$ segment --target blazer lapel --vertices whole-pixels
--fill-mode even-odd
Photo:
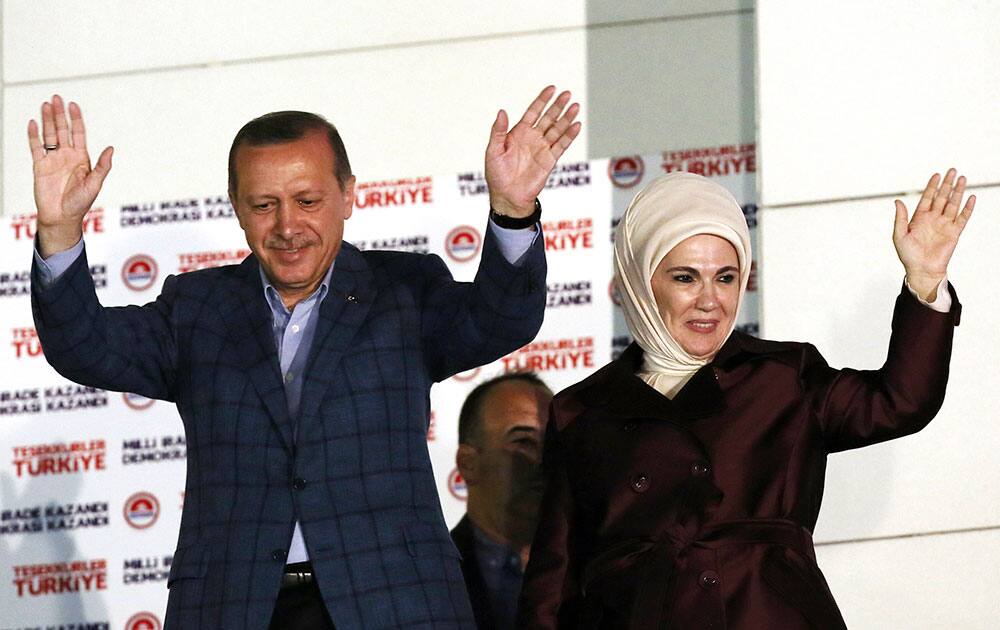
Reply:
[[[238,281],[232,287],[235,299],[222,301],[229,308],[224,308],[222,314],[229,337],[233,343],[241,364],[245,369],[274,423],[286,448],[291,452],[293,445],[292,423],[289,415],[273,333],[273,318],[263,294],[257,259],[251,254],[236,270]]]
[[[365,320],[377,294],[373,274],[359,250],[349,243],[343,242],[331,275],[329,291],[321,305],[314,338],[306,369],[306,376],[300,409],[300,418],[304,420],[314,417],[322,398],[330,389],[340,361]]]

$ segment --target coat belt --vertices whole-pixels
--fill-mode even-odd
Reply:
[[[665,533],[658,538],[633,538],[616,543],[606,548],[587,563],[584,569],[582,583],[583,596],[587,596],[587,587],[602,578],[625,569],[636,568],[638,573],[635,593],[632,601],[629,628],[633,630],[655,630],[659,627],[678,557],[689,548],[715,549],[733,544],[771,544],[789,547],[815,562],[815,555],[811,533],[799,524],[786,519],[742,519],[717,522],[701,529],[690,539],[683,539]]]

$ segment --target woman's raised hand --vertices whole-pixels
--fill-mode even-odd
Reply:
[[[69,120],[61,97],[55,94],[51,101],[43,103],[41,109],[41,137],[36,121],[30,120],[28,126],[28,139],[33,161],[34,194],[37,211],[39,252],[44,257],[68,249],[77,243],[82,236],[82,219],[94,202],[111,167],[112,147],[105,148],[92,168],[86,145],[86,134],[81,111],[76,103],[69,103]]]
[[[904,203],[897,199],[895,203],[896,210],[893,240],[898,256],[904,267],[908,284],[919,296],[928,301],[936,299],[936,289],[946,274],[948,264],[963,230],[971,217],[976,200],[974,195],[969,196],[963,207],[962,203],[966,182],[965,176],[957,176],[957,170],[951,167],[943,178],[936,172],[929,180],[911,218]]]

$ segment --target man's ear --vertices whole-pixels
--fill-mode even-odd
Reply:
[[[459,472],[467,486],[471,486],[478,483],[479,463],[478,457],[479,453],[478,449],[468,444],[460,444],[456,456],[456,464]]]
[[[348,219],[352,214],[355,203],[356,193],[355,189],[356,177],[352,175],[347,181],[343,190],[344,198],[344,220]]]
[[[237,202],[234,196],[234,192],[230,191],[229,195],[229,199],[230,203],[233,208],[240,227],[245,230],[242,214],[239,212]]]

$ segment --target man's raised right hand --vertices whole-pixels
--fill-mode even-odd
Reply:
[[[106,147],[100,155],[96,164],[92,167],[86,145],[86,134],[81,111],[77,103],[69,102],[69,121],[61,96],[53,95],[51,102],[43,103],[41,109],[42,128],[41,138],[36,120],[28,121],[28,138],[33,162],[34,194],[37,211],[39,253],[45,258],[74,246],[82,237],[82,224],[84,216],[91,208],[112,166],[112,147]]]

